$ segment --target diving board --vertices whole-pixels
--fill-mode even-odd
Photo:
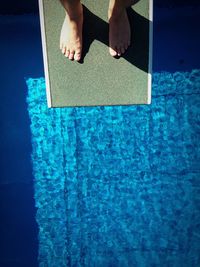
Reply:
[[[47,100],[48,107],[65,107],[117,105],[151,104],[152,71],[153,15],[153,0],[137,0],[133,6],[127,9],[129,19],[131,27],[131,45],[125,53],[119,58],[114,58],[109,54],[108,45],[108,38],[109,26],[107,16],[108,1],[90,0],[81,1],[83,5],[84,9],[83,40],[83,54],[81,62],[71,61],[62,54],[59,47],[60,33],[63,22],[65,16],[63,7],[59,1],[51,0],[39,0],[40,21],[41,29],[43,56],[46,86]]]

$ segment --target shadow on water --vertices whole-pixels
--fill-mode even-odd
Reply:
[[[149,20],[144,17],[140,15],[131,8],[127,8],[127,12],[131,28],[131,44],[125,54],[121,56],[129,62],[145,72],[148,72],[149,38]],[[94,40],[98,40],[108,46],[109,46],[109,41],[108,37],[109,31],[109,24],[91,12],[88,8],[84,6],[84,13],[83,36],[83,44],[82,59],[79,63],[84,64],[84,59],[89,51],[90,46]],[[120,57],[116,57],[116,61],[117,59]]]

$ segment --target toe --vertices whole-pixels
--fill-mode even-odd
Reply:
[[[117,55],[120,56],[121,56],[121,47],[119,45],[117,48]]]
[[[116,56],[117,54],[117,50],[112,48],[111,46],[109,49],[109,51],[111,55],[112,56]]]
[[[78,61],[81,59],[81,51],[79,50],[75,52],[74,58],[77,62]]]
[[[70,51],[69,55],[69,59],[72,60],[74,59],[74,53],[76,53],[72,50],[73,51]]]
[[[78,61],[81,59],[81,54],[75,54],[74,58],[77,62]]]
[[[125,47],[123,45],[120,50],[122,54],[125,52]]]
[[[62,52],[64,55],[66,51],[66,47],[64,45],[62,48]]]
[[[66,49],[65,55],[68,59],[70,52],[70,50],[68,49]]]

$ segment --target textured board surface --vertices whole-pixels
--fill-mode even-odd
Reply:
[[[78,106],[117,105],[144,104],[148,104],[151,100],[151,62],[152,32],[152,1],[146,0],[140,0],[127,11],[131,27],[132,36],[131,45],[126,53],[121,57],[117,59],[110,56],[108,49],[108,39],[109,25],[107,21],[107,13],[108,1],[88,0],[82,1],[84,8],[83,43],[83,54],[81,63],[68,60],[61,52],[59,48],[59,43],[60,33],[65,14],[62,6],[59,1],[49,0],[39,0],[40,8],[40,16],[42,35],[44,61],[48,106],[51,107]]]

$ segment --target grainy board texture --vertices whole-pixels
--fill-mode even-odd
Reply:
[[[84,8],[83,43],[83,57],[80,63],[67,59],[61,52],[59,48],[59,43],[60,33],[65,14],[64,9],[59,1],[51,0],[43,0],[44,19],[47,59],[50,89],[51,107],[78,106],[117,105],[144,104],[149,103],[148,94],[149,34],[149,0],[140,0],[128,10],[128,14],[132,32],[131,45],[126,53],[121,58],[114,58],[109,54],[108,47],[108,39],[109,25],[107,21],[107,15],[108,1],[90,0],[82,1]]]

